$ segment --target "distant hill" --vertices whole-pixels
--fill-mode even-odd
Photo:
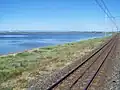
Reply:
[[[94,31],[90,32],[86,31],[80,32],[82,31],[75,31],[61,32],[15,32],[3,31],[5,32],[0,32],[0,35],[6,35],[10,34],[14,35],[15,33],[15,35],[20,34],[46,34],[44,33],[51,34],[55,34],[64,33],[62,34],[66,33],[64,34],[68,33],[70,34],[73,33],[103,33],[105,32],[100,32]],[[109,33],[111,32],[106,32]]]

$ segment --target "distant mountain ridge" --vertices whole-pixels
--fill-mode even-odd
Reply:
[[[1,31],[0,34],[2,35],[13,34],[17,35],[15,34],[45,34],[43,33],[50,34],[55,34],[64,33],[62,34],[66,33],[64,34],[69,33],[67,34],[76,33],[104,33],[104,32],[90,31],[73,31],[59,32],[52,32],[54,31],[48,32],[31,32],[17,31],[18,32],[12,31],[14,32],[10,31]],[[111,32],[106,32],[109,33],[113,33]]]

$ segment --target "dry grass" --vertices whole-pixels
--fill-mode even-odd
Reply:
[[[97,38],[95,39],[91,39],[83,41],[72,43],[68,43],[63,45],[53,46],[43,48],[39,48],[27,51],[20,53],[5,56],[1,56],[0,59],[0,76],[1,90],[23,90],[27,88],[27,85],[30,80],[34,79],[38,76],[41,76],[41,78],[45,75],[47,75],[56,70],[61,69],[74,61],[76,58],[81,57],[88,53],[97,47],[106,40],[106,38],[102,38],[102,39]]]

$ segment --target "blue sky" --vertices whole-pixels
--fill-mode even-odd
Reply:
[[[108,19],[105,23],[105,15],[102,10],[98,7],[94,0],[0,0],[0,31],[8,30],[27,31],[70,31],[112,31],[112,27],[113,29],[114,27],[110,22]],[[119,16],[120,14],[120,9],[119,4],[120,6],[120,1],[118,0],[104,0],[106,3],[111,12],[114,16]],[[119,25],[119,20],[117,20],[117,21]]]

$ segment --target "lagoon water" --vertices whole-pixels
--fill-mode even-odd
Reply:
[[[16,34],[16,35],[14,34],[0,35],[0,54],[7,54],[12,53],[19,52],[30,49],[35,48],[48,46],[52,45],[56,45],[70,42],[74,42],[82,40],[84,40],[92,38],[97,38],[104,37],[104,33],[41,33],[37,34]]]

